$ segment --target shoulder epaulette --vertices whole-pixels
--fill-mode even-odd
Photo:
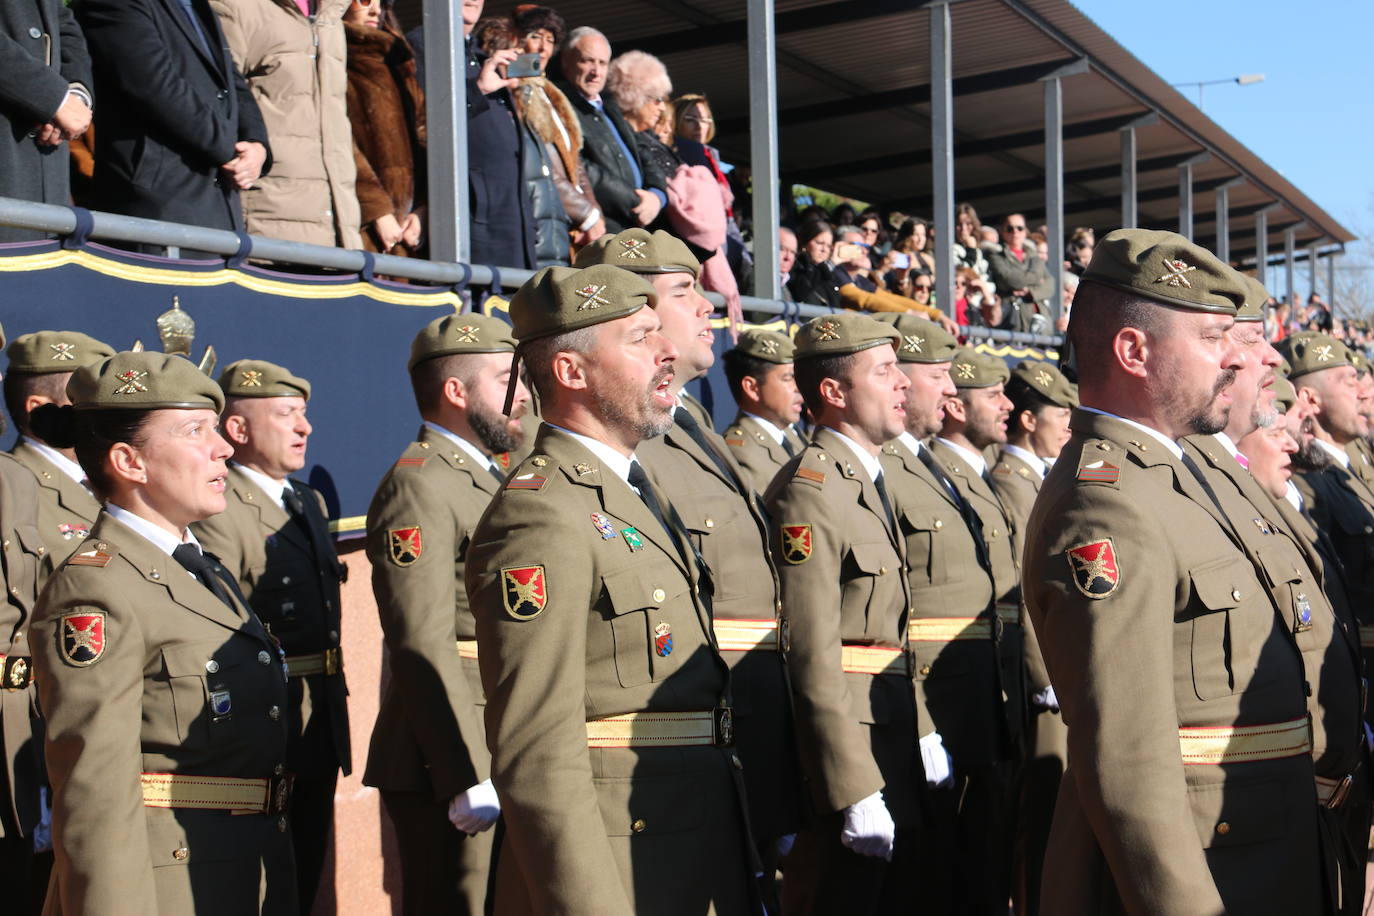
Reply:
[[[826,477],[826,473],[809,468],[799,466],[796,471],[794,477],[800,479],[812,482],[819,485],[824,484]]]
[[[1080,456],[1076,477],[1077,481],[1115,486],[1119,485],[1121,458],[1116,454],[1117,450],[1110,443],[1103,441],[1085,443]]]
[[[743,446],[746,440],[741,436],[726,435],[728,436],[724,438],[725,443],[730,446]]]
[[[395,462],[395,467],[399,468],[404,467],[414,467],[423,466],[429,457],[402,457]]]

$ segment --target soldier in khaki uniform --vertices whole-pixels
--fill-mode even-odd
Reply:
[[[10,365],[3,382],[6,405],[20,436],[10,454],[33,473],[40,486],[39,530],[48,553],[52,554],[54,567],[78,546],[99,513],[100,505],[84,483],[84,474],[70,449],[55,449],[34,433],[29,420],[33,410],[46,403],[67,404],[66,385],[73,371],[114,355],[112,347],[76,331],[41,331],[17,337],[5,351]]]
[[[460,313],[431,321],[413,340],[408,370],[423,424],[416,441],[409,445],[381,482],[368,511],[367,551],[386,644],[390,674],[371,739],[363,783],[379,788],[401,848],[403,913],[483,913],[492,848],[490,833],[500,809],[489,776],[489,756],[482,724],[483,696],[477,664],[476,629],[463,584],[475,527],[505,477],[490,456],[519,447],[522,440],[519,419],[529,399],[523,384],[516,380],[512,419],[501,415],[515,344],[508,325],[494,317]]]
[[[1068,440],[1070,411],[1078,406],[1077,389],[1056,367],[1046,362],[1024,361],[1012,369],[1006,392],[1012,403],[1006,442],[991,470],[991,484],[1023,544],[1029,515],[1050,466]],[[1067,734],[1032,626],[1023,619],[1029,716],[1026,761],[1022,769],[1013,863],[1013,894],[1018,914],[1036,914],[1038,910],[1044,855],[1058,791],[1067,756]]]
[[[295,774],[291,814],[301,911],[310,913],[332,837],[335,789],[339,772],[351,773],[347,694],[340,651],[340,584],[345,576],[330,534],[322,496],[307,485],[288,476],[304,467],[311,426],[305,414],[311,384],[268,361],[243,359],[226,366],[218,380],[226,398],[221,429],[235,451],[228,475],[225,511],[193,525],[194,534],[234,577],[249,604],[285,650],[289,679],[290,739],[286,766]]]
[[[156,353],[123,353],[75,372],[68,386],[71,407],[43,407],[57,415],[43,438],[56,445],[76,448],[78,459],[105,506],[85,542],[50,578],[35,613],[30,639],[47,732],[46,757],[54,792],[53,825],[56,861],[46,912],[182,916],[298,913],[289,821],[290,775],[285,768],[288,737],[286,676],[279,647],[242,598],[228,573],[198,546],[189,523],[224,510],[225,462],[232,450],[216,430],[223,397],[219,388],[184,358]]]
[[[802,399],[796,387],[793,363],[794,344],[789,335],[751,328],[741,333],[737,345],[723,356],[726,378],[739,409],[736,416],[724,433],[724,441],[758,493],[764,493],[779,469],[805,446],[794,425],[801,417]]]
[[[750,479],[733,459],[724,440],[682,403],[681,386],[713,365],[711,304],[695,290],[700,265],[683,242],[665,232],[632,229],[600,239],[579,252],[577,264],[607,263],[641,275],[655,287],[662,334],[676,349],[672,392],[680,397],[673,424],[663,436],[649,439],[635,450],[650,476],[676,509],[710,576],[709,604],[716,640],[732,670],[732,700],[749,799],[751,825],[767,873],[772,875],[778,839],[795,834],[800,825],[803,800],[786,672],[778,628],[782,597],[768,546],[768,525]]]
[[[1058,914],[1143,913],[1321,913],[1325,904],[1303,657],[1262,573],[1204,483],[1203,473],[1175,440],[1192,433],[1210,434],[1225,429],[1243,356],[1228,334],[1243,295],[1229,266],[1175,233],[1120,229],[1101,239],[1076,295],[1069,333],[1077,363],[1082,407],[1072,416],[1073,437],[1043,485],[1027,530],[1024,576],[1026,601],[1069,732],[1069,766],[1062,783],[1045,866],[1041,911]]]
[[[654,289],[646,280],[611,265],[579,269],[547,267],[521,288],[510,303],[516,338],[545,418],[532,455],[514,469],[472,537],[466,584],[476,622],[493,780],[501,799],[505,832],[493,888],[496,914],[758,914],[761,906],[750,880],[757,867],[749,842],[729,691],[729,670],[715,643],[707,601],[709,580],[674,506],[657,490],[636,458],[638,445],[671,425],[674,347],[660,332]]]
[[[797,332],[797,383],[818,425],[810,444],[778,474],[765,499],[776,530],[773,545],[782,585],[802,768],[808,780],[815,822],[799,835],[783,883],[785,913],[879,913],[912,906],[916,902],[920,797],[924,780],[918,742],[922,729],[914,692],[912,658],[906,642],[911,594],[904,574],[905,550],[878,455],[881,446],[904,431],[907,378],[898,367],[895,350],[901,338],[892,327],[860,313],[843,313],[811,320]]]

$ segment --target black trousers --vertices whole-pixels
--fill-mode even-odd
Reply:
[[[447,803],[436,801],[427,793],[382,790],[382,801],[395,829],[402,878],[401,915],[406,916],[429,916],[433,914],[461,914],[483,916],[493,846],[491,830],[470,837],[455,828],[447,818]]]

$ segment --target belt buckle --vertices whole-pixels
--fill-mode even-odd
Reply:
[[[1341,779],[1324,806],[1329,810],[1333,810],[1339,808],[1349,796],[1353,783],[1353,775],[1347,774]]]
[[[323,651],[323,673],[327,676],[337,675],[341,669],[341,647],[333,647]]]
[[[735,743],[733,725],[733,709],[728,706],[719,706],[713,710],[713,744],[718,747],[733,747]]]
[[[993,634],[994,642],[1000,644],[1003,638],[1005,626],[1004,622],[1000,614],[999,615],[994,608],[993,619]]]
[[[279,775],[274,775],[268,779],[268,796],[264,814],[285,816],[289,810],[290,800],[293,790],[295,777],[294,773],[287,772]]]
[[[790,627],[788,618],[783,617],[778,620],[778,646],[781,652],[785,654],[790,653]]]
[[[25,689],[33,682],[32,669],[30,657],[24,656],[10,655],[2,657],[4,662],[0,666],[0,686],[7,690],[14,691]]]

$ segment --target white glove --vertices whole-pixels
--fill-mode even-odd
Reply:
[[[844,823],[840,840],[844,846],[861,855],[879,857],[891,862],[895,835],[895,824],[883,800],[882,795],[878,792],[844,809]]]
[[[927,783],[932,787],[943,788],[953,786],[952,765],[952,758],[943,745],[939,732],[932,732],[918,740]]]
[[[781,836],[777,839],[776,846],[777,853],[780,858],[784,858],[789,855],[794,846],[796,838],[796,833]]]
[[[50,789],[46,787],[40,787],[40,822],[33,827],[32,834],[33,852],[38,853],[46,852],[52,849],[52,818]]]
[[[1060,705],[1053,687],[1048,685],[1046,688],[1035,693],[1031,699],[1031,703],[1039,708],[1054,712],[1060,712]]]
[[[470,788],[452,799],[448,811],[448,818],[455,828],[469,835],[473,835],[491,828],[500,814],[500,803],[490,778]]]

